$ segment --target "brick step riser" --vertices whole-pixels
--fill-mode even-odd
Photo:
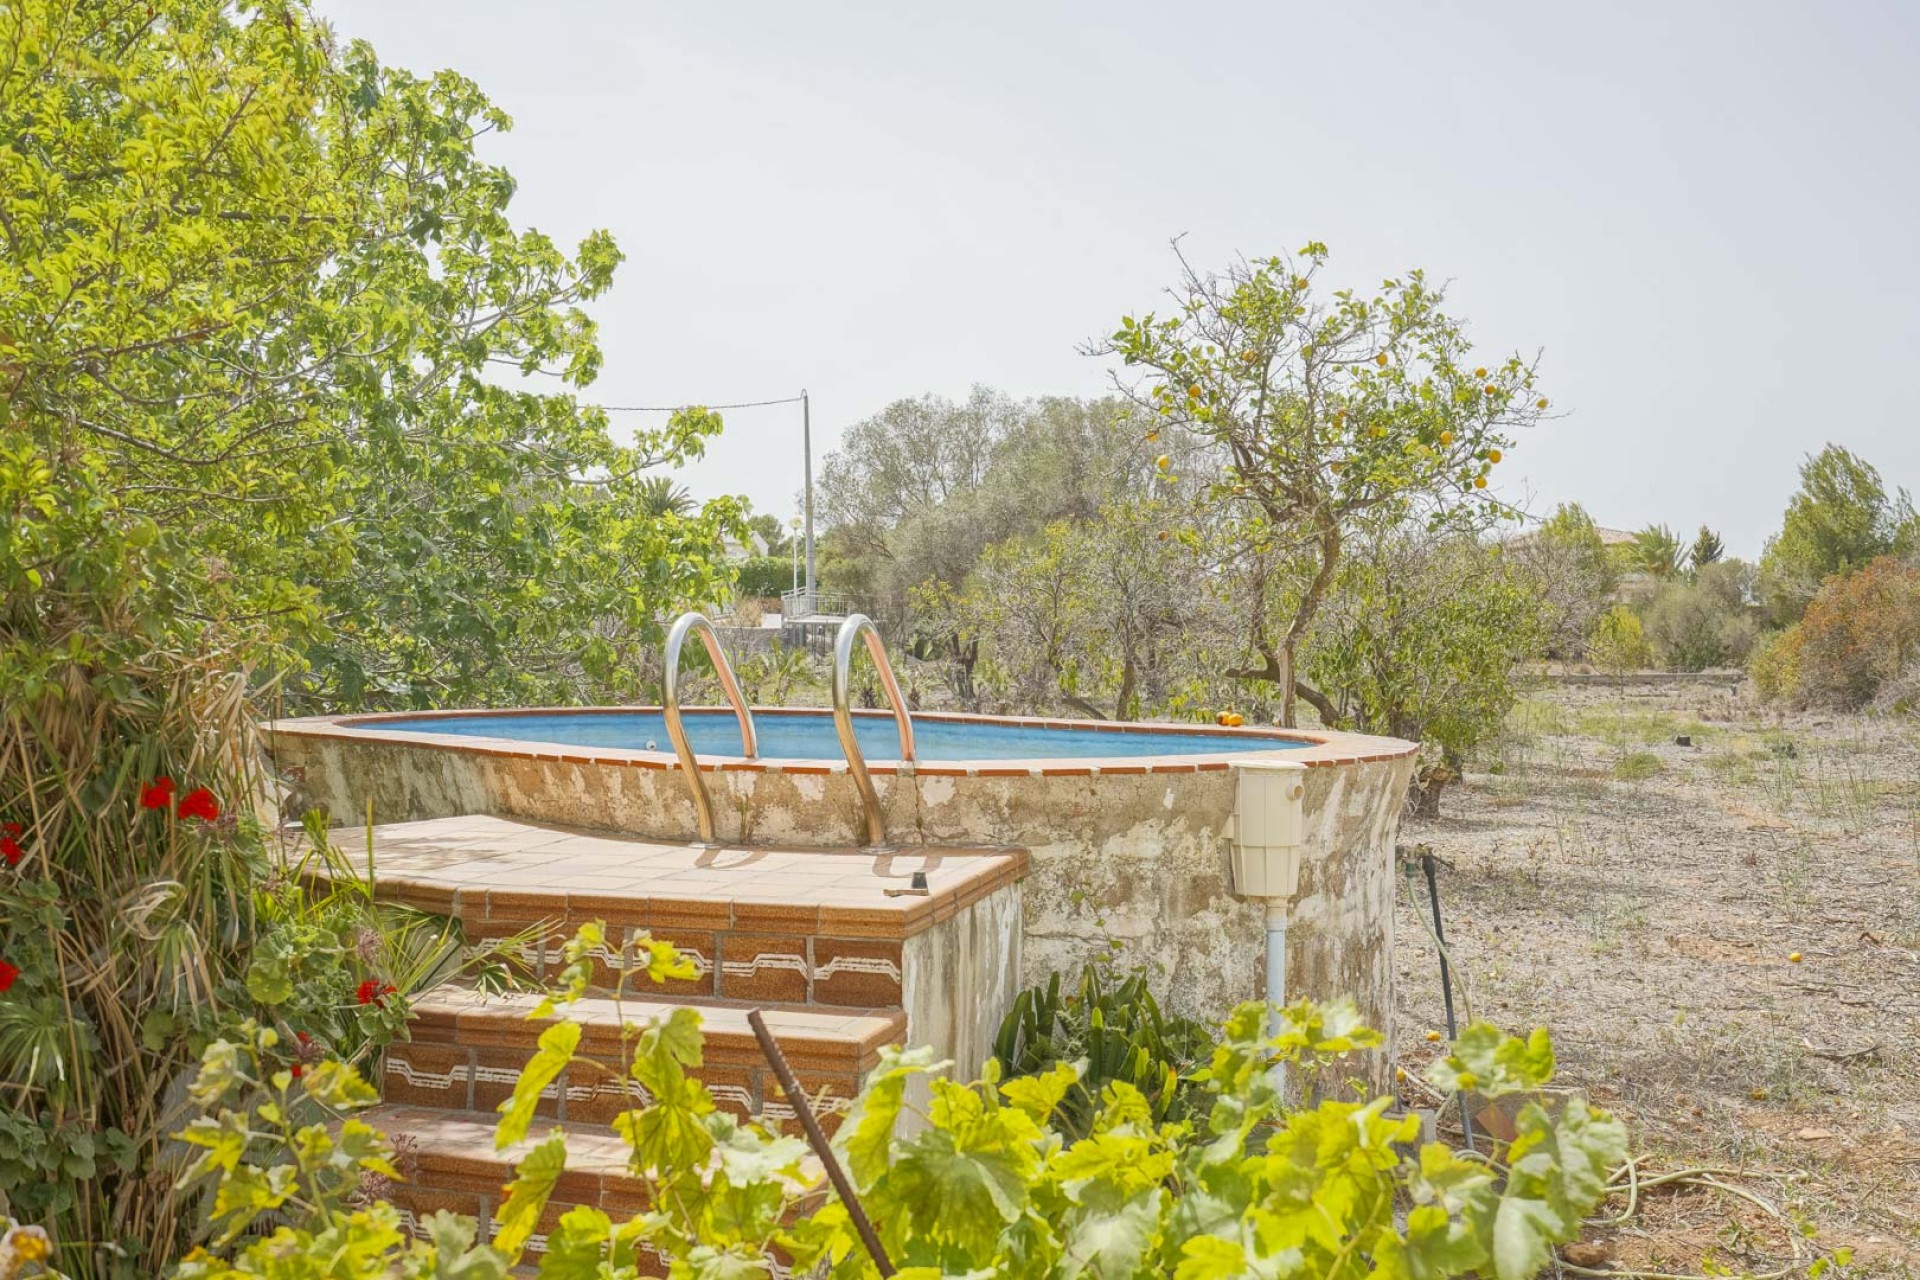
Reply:
[[[383,1099],[389,1103],[477,1113],[490,1118],[510,1095],[534,1048],[436,1043],[416,1038],[413,1042],[389,1046],[382,1084]],[[561,1123],[608,1125],[623,1111],[648,1105],[650,1098],[625,1072],[626,1060],[617,1052],[587,1050],[542,1092],[538,1116]],[[728,1060],[710,1052],[702,1066],[688,1073],[705,1084],[718,1107],[742,1119],[758,1117],[786,1132],[799,1133],[795,1112],[764,1060]],[[816,1066],[790,1056],[790,1064],[824,1130],[831,1133],[852,1104],[861,1078],[858,1073]]]
[[[673,945],[696,968],[695,978],[656,983],[640,972],[629,975],[626,990],[642,999],[712,998],[755,1003],[806,1005],[837,1009],[897,1009],[903,1005],[903,944],[897,940],[618,925],[603,921],[607,946],[594,956],[593,988],[612,992],[620,978],[614,966],[624,956],[631,960],[631,940],[640,934]],[[562,946],[588,918],[560,921],[470,921],[464,926],[475,948],[485,948],[545,924],[547,931],[517,949],[517,957],[541,980],[554,980],[565,965]]]

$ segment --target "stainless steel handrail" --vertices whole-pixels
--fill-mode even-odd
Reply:
[[[877,628],[867,616],[858,613],[848,616],[837,631],[831,687],[834,716],[839,741],[865,806],[868,844],[885,843],[885,825],[880,803],[855,735],[849,699],[854,640],[864,632],[868,649],[893,710],[900,742],[901,760],[910,764],[916,759],[912,724]]]
[[[696,612],[688,612],[677,618],[668,635],[664,652],[663,713],[666,727],[695,803],[701,840],[710,843],[716,839],[713,805],[683,724],[679,702],[679,672],[681,651],[689,631],[697,630],[740,725],[744,757],[751,759],[757,756],[756,735],[752,715],[709,619]]]

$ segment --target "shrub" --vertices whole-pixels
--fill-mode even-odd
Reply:
[[[1191,1074],[1210,1057],[1217,1040],[1209,1027],[1194,1020],[1164,1015],[1141,972],[1117,978],[1105,964],[1093,963],[1083,969],[1076,994],[1063,994],[1060,974],[1020,993],[1001,1025],[995,1043],[995,1056],[1006,1079],[1047,1076],[1061,1063],[1080,1063],[1080,1074],[1058,1104],[1057,1126],[1077,1138],[1089,1136],[1108,1084],[1122,1080],[1140,1092],[1155,1121],[1201,1119],[1205,1096]]]
[[[1753,575],[1750,567],[1738,561],[1709,562],[1694,573],[1691,581],[1675,580],[1663,584],[1646,609],[1643,630],[1656,658],[1669,670],[1692,671],[1744,663],[1758,636],[1758,625],[1747,602]]]
[[[772,556],[754,556],[740,562],[734,585],[735,597],[776,598],[793,586],[793,562],[790,557]]]
[[[1517,694],[1516,672],[1520,662],[1539,656],[1547,642],[1552,615],[1534,576],[1499,547],[1486,545],[1470,533],[1433,533],[1394,526],[1355,541],[1308,650],[1301,696],[1314,703],[1328,727],[1390,735],[1420,742],[1438,755],[1444,768],[1424,770],[1414,795],[1420,812],[1435,815],[1444,784],[1459,773],[1464,756],[1498,731]]]
[[[1903,679],[1920,658],[1920,565],[1891,554],[1873,560],[1858,571],[1828,579],[1808,605],[1802,618],[1757,656],[1753,669],[1756,686],[1764,696],[1799,704],[1854,710],[1876,701],[1883,689]]]
[[[1601,616],[1589,641],[1588,652],[1595,664],[1608,671],[1619,674],[1652,666],[1653,653],[1639,616],[1626,605],[1615,605]]]

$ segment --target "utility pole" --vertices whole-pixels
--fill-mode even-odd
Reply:
[[[805,456],[805,493],[804,498],[805,536],[805,577],[807,609],[809,613],[818,611],[815,601],[816,588],[814,530],[814,505],[812,479],[810,429],[810,400],[807,391],[803,388],[801,399],[803,410],[803,445]]]

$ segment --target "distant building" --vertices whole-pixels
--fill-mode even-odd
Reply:
[[[723,548],[723,558],[731,563],[768,555],[768,546],[764,536],[749,529],[745,541],[730,536],[725,540]]]

